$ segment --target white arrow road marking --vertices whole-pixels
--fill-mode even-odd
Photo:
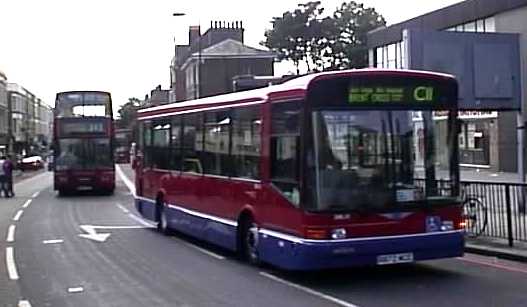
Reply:
[[[80,225],[79,227],[87,234],[79,234],[79,236],[88,239],[93,240],[99,242],[104,242],[110,235],[110,233],[98,233],[97,234],[96,229],[137,229],[152,228],[155,226],[142,226],[138,225],[128,226],[104,226],[84,225]]]
[[[18,304],[18,307],[31,307],[31,305],[29,301],[25,300],[20,300]]]

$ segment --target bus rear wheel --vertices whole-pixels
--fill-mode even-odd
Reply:
[[[172,233],[168,223],[168,218],[166,212],[166,211],[163,205],[159,205],[157,210],[158,210],[157,216],[158,215],[157,221],[158,220],[157,228],[159,232],[165,235],[169,235]]]
[[[242,255],[250,264],[255,265],[260,265],[260,260],[258,250],[258,228],[256,223],[251,218],[247,218],[242,224],[241,237],[241,249]]]

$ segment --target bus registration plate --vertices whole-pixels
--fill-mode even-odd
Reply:
[[[395,254],[381,255],[377,256],[377,264],[380,265],[385,265],[401,263],[409,263],[414,261],[414,258],[413,253],[398,253],[400,254]]]

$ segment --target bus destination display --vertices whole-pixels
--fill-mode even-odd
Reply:
[[[433,102],[434,100],[435,91],[434,87],[428,86],[419,86],[411,88],[399,87],[368,87],[353,86],[349,88],[348,102],[351,104],[364,104],[391,103],[420,102],[418,103]]]

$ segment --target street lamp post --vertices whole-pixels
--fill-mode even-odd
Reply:
[[[198,22],[198,26],[200,30],[200,32],[198,36],[198,64],[197,71],[198,75],[197,82],[197,86],[195,86],[195,98],[200,98],[201,96],[202,91],[201,78],[201,62],[202,58],[201,33],[201,27],[200,22]],[[185,13],[181,12],[174,12],[171,16],[177,17],[181,17],[186,15]],[[176,57],[176,53],[175,51],[175,55]],[[191,44],[191,42],[188,43]]]
[[[171,85],[173,98],[171,98],[175,101],[177,101],[177,96],[176,85],[177,79],[176,77],[178,68],[177,55],[177,45],[176,40],[174,35],[174,60],[172,69],[173,77],[173,82],[171,76]],[[172,13],[173,18],[174,17],[182,17],[186,15],[185,13],[181,12],[176,12]]]

